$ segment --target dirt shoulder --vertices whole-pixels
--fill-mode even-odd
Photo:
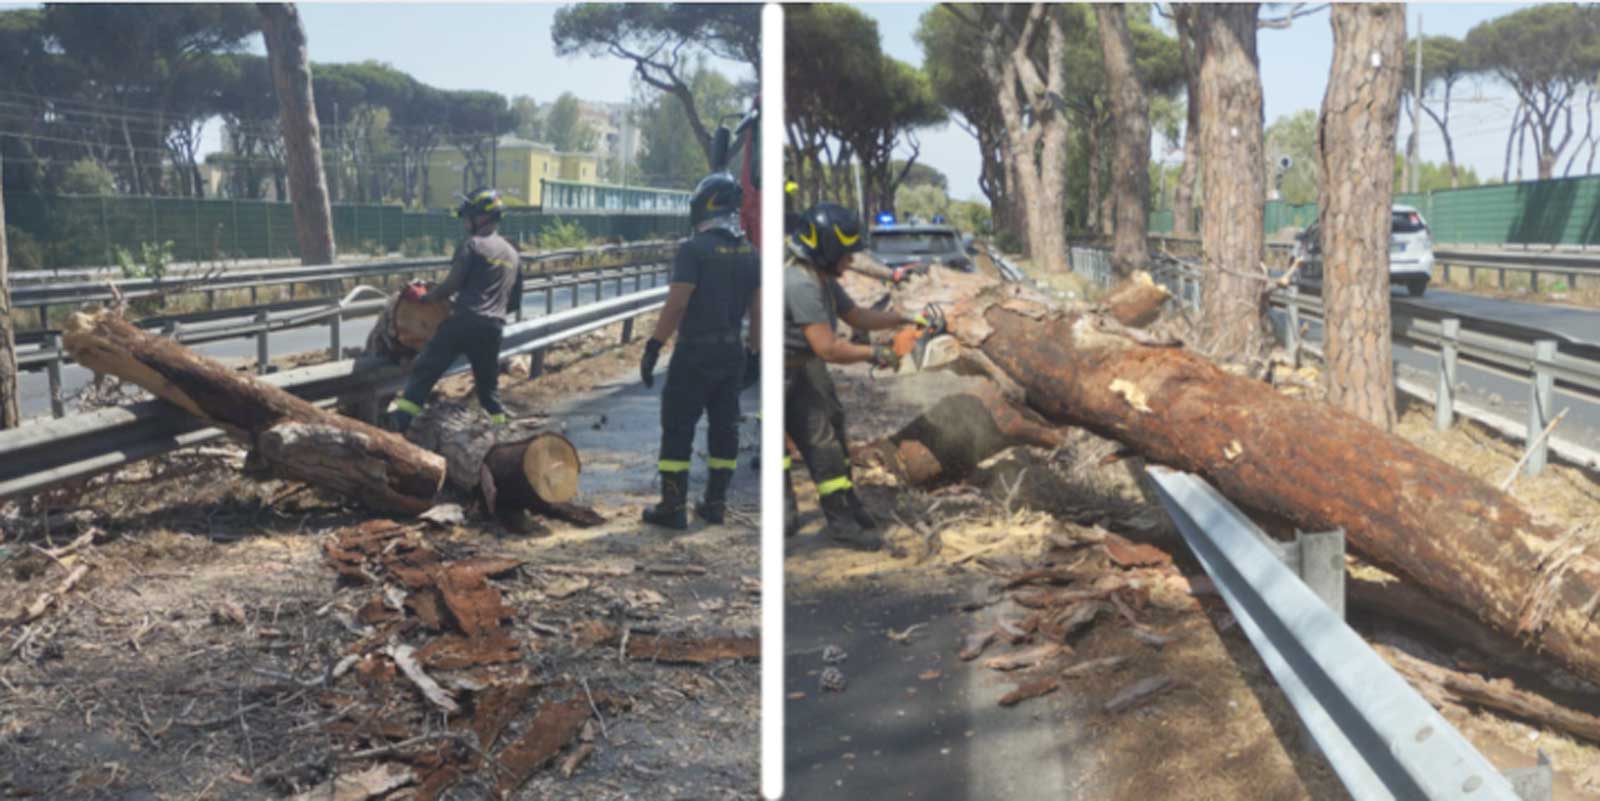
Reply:
[[[740,471],[729,522],[674,537],[638,523],[639,508],[654,499],[654,448],[654,397],[632,378],[641,344],[617,347],[613,329],[550,354],[541,378],[504,381],[503,394],[513,414],[548,413],[586,459],[580,500],[604,519],[589,527],[548,519],[540,536],[522,535],[471,513],[460,523],[384,522],[310,488],[238,479],[237,455],[222,447],[177,454],[4,513],[0,552],[0,620],[34,603],[79,567],[88,567],[80,581],[33,620],[0,626],[0,796],[60,799],[276,799],[339,782],[409,779],[381,798],[483,798],[496,786],[521,799],[749,798],[758,776],[758,662],[748,657],[758,641],[759,577],[754,472]],[[434,703],[392,654],[403,647],[457,709]],[[37,549],[60,548],[81,532],[98,533],[90,543],[50,558]],[[47,539],[35,523],[52,510],[55,532]],[[381,547],[363,553],[360,543],[384,530]],[[459,394],[469,382],[451,380],[443,391]]]

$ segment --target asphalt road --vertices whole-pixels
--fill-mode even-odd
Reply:
[[[330,332],[325,324],[320,324],[273,333],[270,337],[270,356],[275,357],[328,349]],[[47,374],[41,370],[23,373],[19,379],[19,397],[23,418],[48,416],[50,412]],[[251,336],[193,346],[196,351],[208,357],[225,360],[245,359],[253,363],[256,353],[256,340]],[[340,326],[342,347],[361,348],[377,319],[375,316],[343,320]],[[65,365],[62,370],[62,394],[68,398],[92,382],[92,372],[75,365]],[[545,314],[543,289],[524,295],[524,311],[527,319]],[[571,290],[561,289],[554,293],[552,311],[561,311],[573,307]],[[595,290],[592,284],[580,287],[580,305],[595,301]],[[615,282],[606,282],[600,300],[615,297],[619,294]],[[640,287],[650,288],[658,285],[652,277]],[[244,322],[252,318],[243,314],[238,320]],[[629,281],[624,292],[633,291]]]
[[[996,702],[1012,684],[956,657],[958,645],[974,618],[957,607],[975,591],[971,577],[953,576],[955,583],[929,595],[868,579],[842,590],[802,594],[793,590],[786,600],[785,716],[786,798],[801,801],[876,801],[896,798],[923,801],[1069,801],[1076,798],[1068,732],[1073,725],[1055,698],[1036,699],[1028,708],[1001,709]],[[848,682],[841,693],[819,688],[824,649],[831,645],[843,649],[846,659],[835,664]],[[901,632],[919,626],[904,643],[888,638],[886,631]]]

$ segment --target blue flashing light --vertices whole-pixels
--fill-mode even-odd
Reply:
[[[878,214],[875,221],[881,226],[891,226],[895,224],[896,220],[895,216],[892,212],[884,211]]]
[[[933,215],[932,220],[931,219],[932,224],[945,224],[946,220],[945,216],[941,214]]]

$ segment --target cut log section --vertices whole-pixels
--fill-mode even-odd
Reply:
[[[1064,443],[1067,431],[1044,422],[1030,411],[1009,401],[991,384],[984,383],[972,391],[946,397],[891,436],[859,448],[855,454],[858,460],[876,463],[908,484],[921,485],[957,481],[971,474],[985,459],[1018,444],[1054,449]]]
[[[446,301],[423,302],[405,297],[404,291],[394,295],[369,333],[363,355],[374,356],[393,362],[414,358],[450,313],[450,304]]]
[[[1545,652],[1581,676],[1600,681],[1600,557],[1585,553],[1552,528],[1539,523],[1513,498],[1412,444],[1326,404],[1288,397],[1255,380],[1234,374],[1172,342],[1159,342],[1118,322],[1113,315],[1078,305],[1058,305],[1027,288],[935,267],[933,280],[917,282],[895,296],[903,311],[940,301],[952,332],[966,348],[980,351],[1024,390],[1027,406],[1055,424],[1079,426],[1127,445],[1150,461],[1199,474],[1236,503],[1282,517],[1309,531],[1344,527],[1353,552],[1532,648]]]
[[[560,433],[544,430],[530,431],[492,425],[484,415],[457,401],[432,404],[411,426],[406,436],[417,445],[444,456],[448,466],[448,479],[451,485],[468,496],[481,492],[489,509],[522,509],[543,511],[564,505],[577,495],[581,463],[577,449]]]
[[[224,431],[252,448],[250,463],[267,468],[273,475],[336,491],[378,510],[417,514],[430,508],[446,476],[445,460],[392,433],[340,415],[328,413],[283,390],[201,356],[174,341],[146,333],[110,312],[75,313],[66,321],[64,345],[76,362],[98,373],[109,374],[130,381]]]

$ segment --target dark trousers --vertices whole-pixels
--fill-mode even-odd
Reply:
[[[499,360],[503,323],[489,318],[463,314],[450,316],[439,327],[415,361],[402,397],[418,408],[425,404],[435,384],[458,356],[465,354],[472,369],[475,388],[481,406],[489,415],[501,414],[505,411],[498,398]]]
[[[825,362],[815,357],[806,358],[798,364],[793,363],[794,357],[788,357],[785,368],[785,432],[799,450],[820,495],[825,496],[852,488],[843,408]]]
[[[672,354],[662,395],[661,410],[662,437],[659,455],[661,472],[687,472],[690,465],[694,430],[703,411],[708,417],[707,444],[711,469],[735,469],[738,450],[739,399],[745,360],[743,348],[737,342],[701,343],[685,341],[679,343]]]

